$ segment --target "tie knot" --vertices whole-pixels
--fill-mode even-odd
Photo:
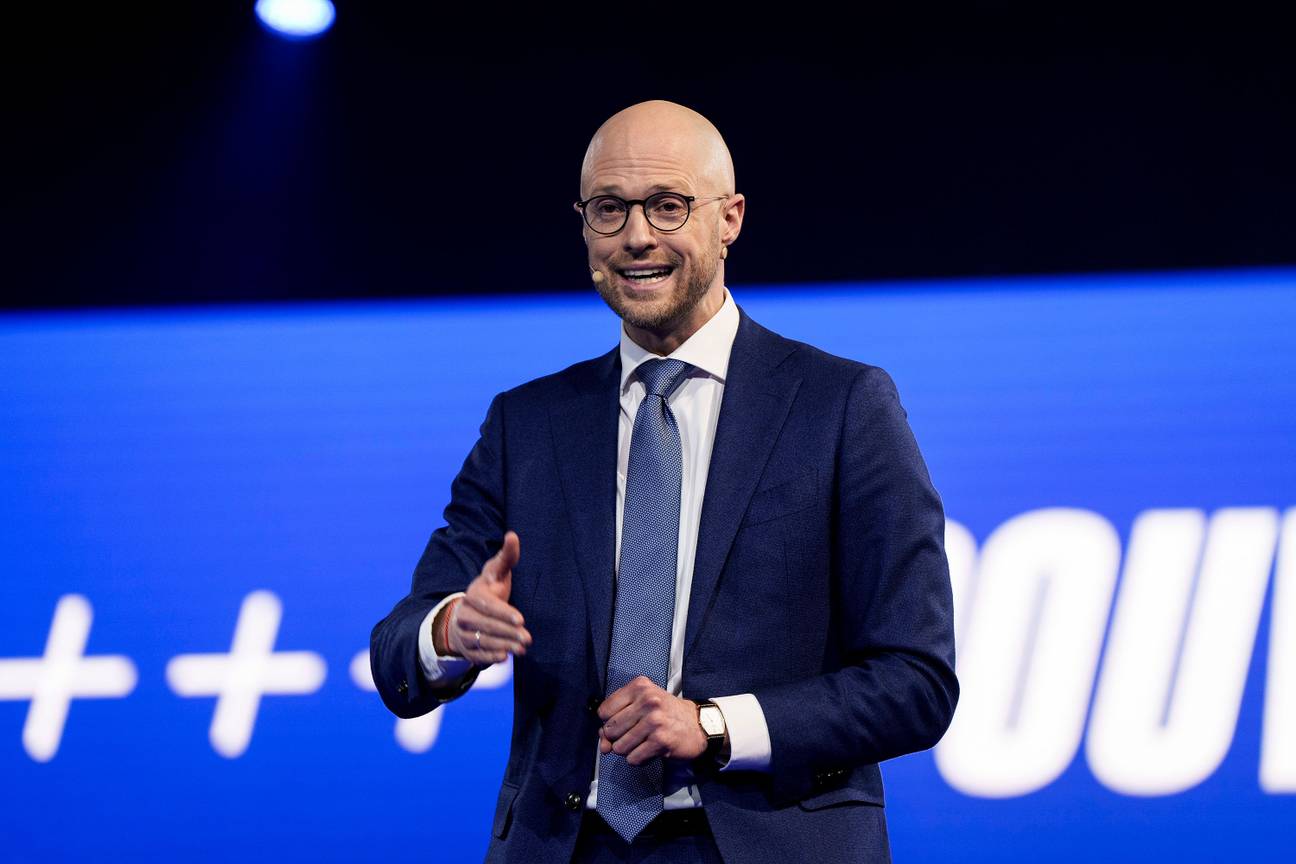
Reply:
[[[637,367],[637,373],[645,385],[648,394],[666,399],[684,378],[684,373],[690,365],[680,360],[669,358],[659,358],[645,361]]]

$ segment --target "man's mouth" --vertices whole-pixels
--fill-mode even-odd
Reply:
[[[628,281],[637,285],[649,285],[659,283],[669,277],[675,268],[669,266],[638,266],[629,268],[617,268],[617,272]]]

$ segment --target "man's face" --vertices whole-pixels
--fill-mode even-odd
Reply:
[[[687,155],[673,146],[657,152],[640,142],[619,147],[613,142],[597,154],[582,192],[584,199],[603,194],[615,195],[627,200],[645,198],[662,190],[697,196],[685,225],[673,231],[662,231],[649,223],[640,204],[631,205],[625,226],[615,235],[602,235],[583,225],[590,269],[603,273],[603,279],[594,284],[604,300],[627,324],[659,333],[696,328],[688,325],[703,298],[713,288],[722,292],[719,265],[722,246],[719,219],[726,201],[710,199],[727,191],[705,185]],[[663,267],[670,270],[667,277],[637,278],[630,273]]]

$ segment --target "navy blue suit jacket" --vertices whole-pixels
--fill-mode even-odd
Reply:
[[[697,770],[700,795],[719,849],[727,860],[751,862],[802,860],[889,860],[879,761],[934,746],[950,723],[957,700],[950,582],[944,548],[944,513],[890,377],[883,369],[838,357],[764,329],[739,306],[740,322],[731,353],[702,510],[685,637],[682,696],[694,699],[753,692],[765,714],[773,750],[769,772]],[[568,862],[592,775],[612,622],[620,356],[616,346],[606,354],[498,394],[490,404],[479,438],[452,484],[445,526],[434,531],[415,570],[411,591],[372,631],[370,663],[383,702],[399,717],[419,717],[466,690],[432,687],[421,674],[417,630],[430,609],[450,592],[463,590],[500,546],[506,529],[516,530],[522,543],[509,600],[523,613],[535,643],[515,663],[511,748],[495,813],[487,861]]]

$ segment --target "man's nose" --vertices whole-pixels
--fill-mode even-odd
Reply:
[[[636,251],[656,245],[656,236],[646,217],[643,205],[631,204],[627,214],[627,221],[623,231],[623,244],[628,251]]]

